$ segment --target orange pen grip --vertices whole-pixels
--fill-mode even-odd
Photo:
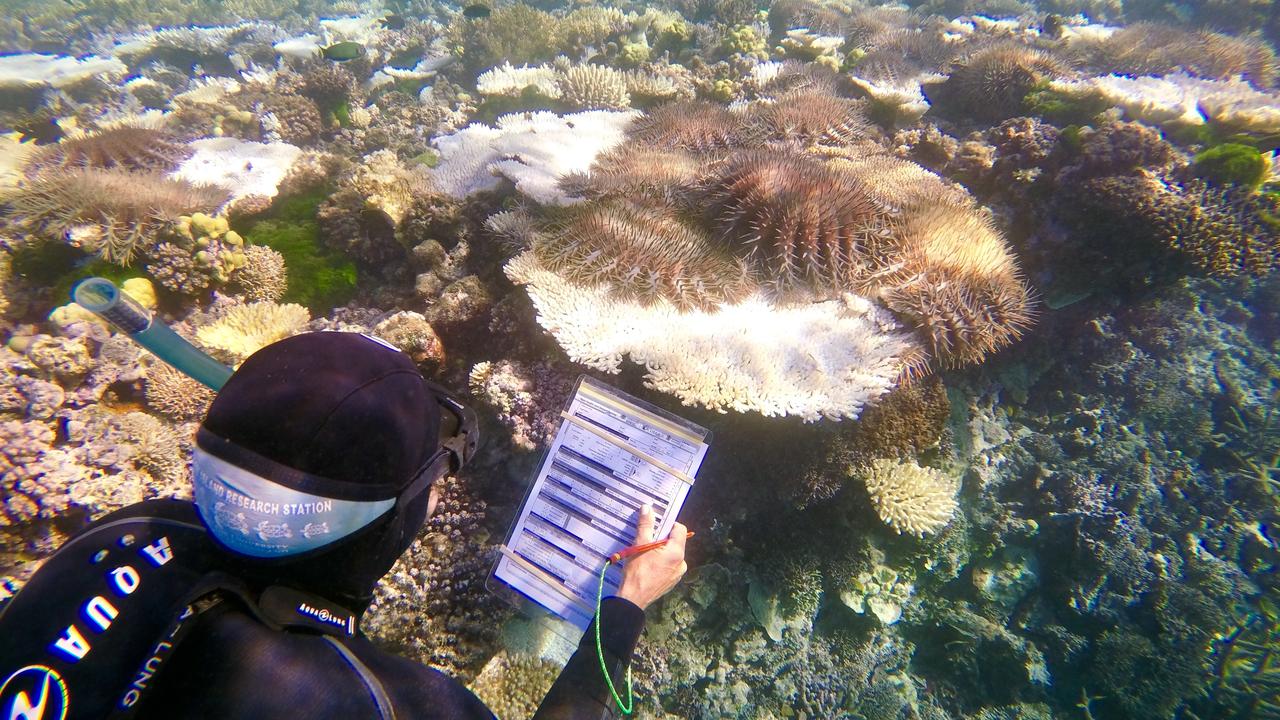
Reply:
[[[613,554],[609,559],[611,563],[616,564],[622,560],[662,546],[669,542],[670,538],[652,542],[628,547]],[[693,537],[695,533],[689,530],[686,535],[686,539]]]

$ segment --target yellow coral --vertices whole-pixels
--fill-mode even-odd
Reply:
[[[145,278],[138,277],[125,280],[121,286],[122,291],[143,306],[149,309],[157,308],[158,301],[155,289],[151,281]]]
[[[957,508],[955,483],[938,470],[922,467],[915,463],[886,459],[879,459],[871,462],[863,473],[863,480],[878,515],[899,533],[908,533],[918,537],[938,531],[948,523]]]
[[[197,339],[209,348],[220,351],[237,363],[267,345],[297,333],[311,320],[310,315],[305,307],[295,304],[281,304],[265,301],[233,307],[220,319],[197,330]]]

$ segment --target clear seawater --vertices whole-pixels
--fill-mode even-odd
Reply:
[[[504,717],[528,716],[557,669],[513,610],[485,589],[485,579],[579,373],[589,373],[712,430],[711,449],[680,517],[694,531],[684,581],[653,607],[633,663],[639,718],[944,719],[1280,718],[1280,535],[1280,181],[1274,161],[1280,142],[1280,9],[1248,0],[930,0],[919,2],[696,0],[596,3],[431,2],[0,0],[0,436],[0,576],[15,589],[86,522],[141,499],[188,496],[192,434],[209,400],[120,335],[65,306],[75,279],[101,274],[151,297],[158,317],[231,365],[270,341],[302,330],[347,329],[385,336],[479,409],[486,440],[475,463],[445,485],[442,509],[381,585],[363,629],[387,649],[454,674]],[[542,286],[503,269],[525,252],[582,288],[602,288],[610,312],[647,318],[616,340],[548,321]],[[715,313],[757,291],[766,307],[735,336],[642,363],[645,352],[691,331],[679,317]],[[850,324],[876,316],[911,350],[876,368],[849,359]],[[459,137],[505,123],[527,134],[471,143],[494,156],[468,167]],[[176,167],[187,180],[231,183],[232,203],[164,185]],[[185,162],[219,139],[243,141],[216,172]],[[742,369],[759,393],[716,381],[724,365]],[[258,301],[287,307],[250,321],[242,307]],[[813,305],[831,325],[779,312]],[[141,142],[110,135],[121,127],[144,128]],[[122,184],[87,186],[95,172]]]

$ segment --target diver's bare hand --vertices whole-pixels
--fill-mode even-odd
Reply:
[[[665,545],[632,557],[624,561],[622,567],[623,579],[616,596],[629,600],[643,609],[672,589],[686,572],[688,567],[685,561],[685,551],[687,528],[677,521],[671,529],[670,539]],[[652,508],[646,504],[640,511],[635,545],[654,541],[654,517]]]

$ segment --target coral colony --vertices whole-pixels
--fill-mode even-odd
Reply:
[[[105,513],[148,497],[188,496],[191,435],[213,395],[67,300],[77,278],[106,275],[206,352],[232,365],[291,333],[332,328],[378,335],[408,352],[428,376],[467,393],[484,414],[486,444],[477,462],[446,484],[440,510],[380,587],[363,627],[376,641],[463,678],[505,719],[528,716],[557,672],[544,640],[484,587],[494,554],[578,374],[593,374],[713,429],[713,444],[683,519],[699,532],[688,578],[651,612],[635,666],[639,718],[1280,718],[1276,513],[1280,513],[1280,187],[1276,25],[1266,3],[1033,1],[679,0],[596,4],[502,2],[474,18],[446,3],[196,2],[136,4],[11,0],[0,31],[0,577],[18,587],[71,532]]]

